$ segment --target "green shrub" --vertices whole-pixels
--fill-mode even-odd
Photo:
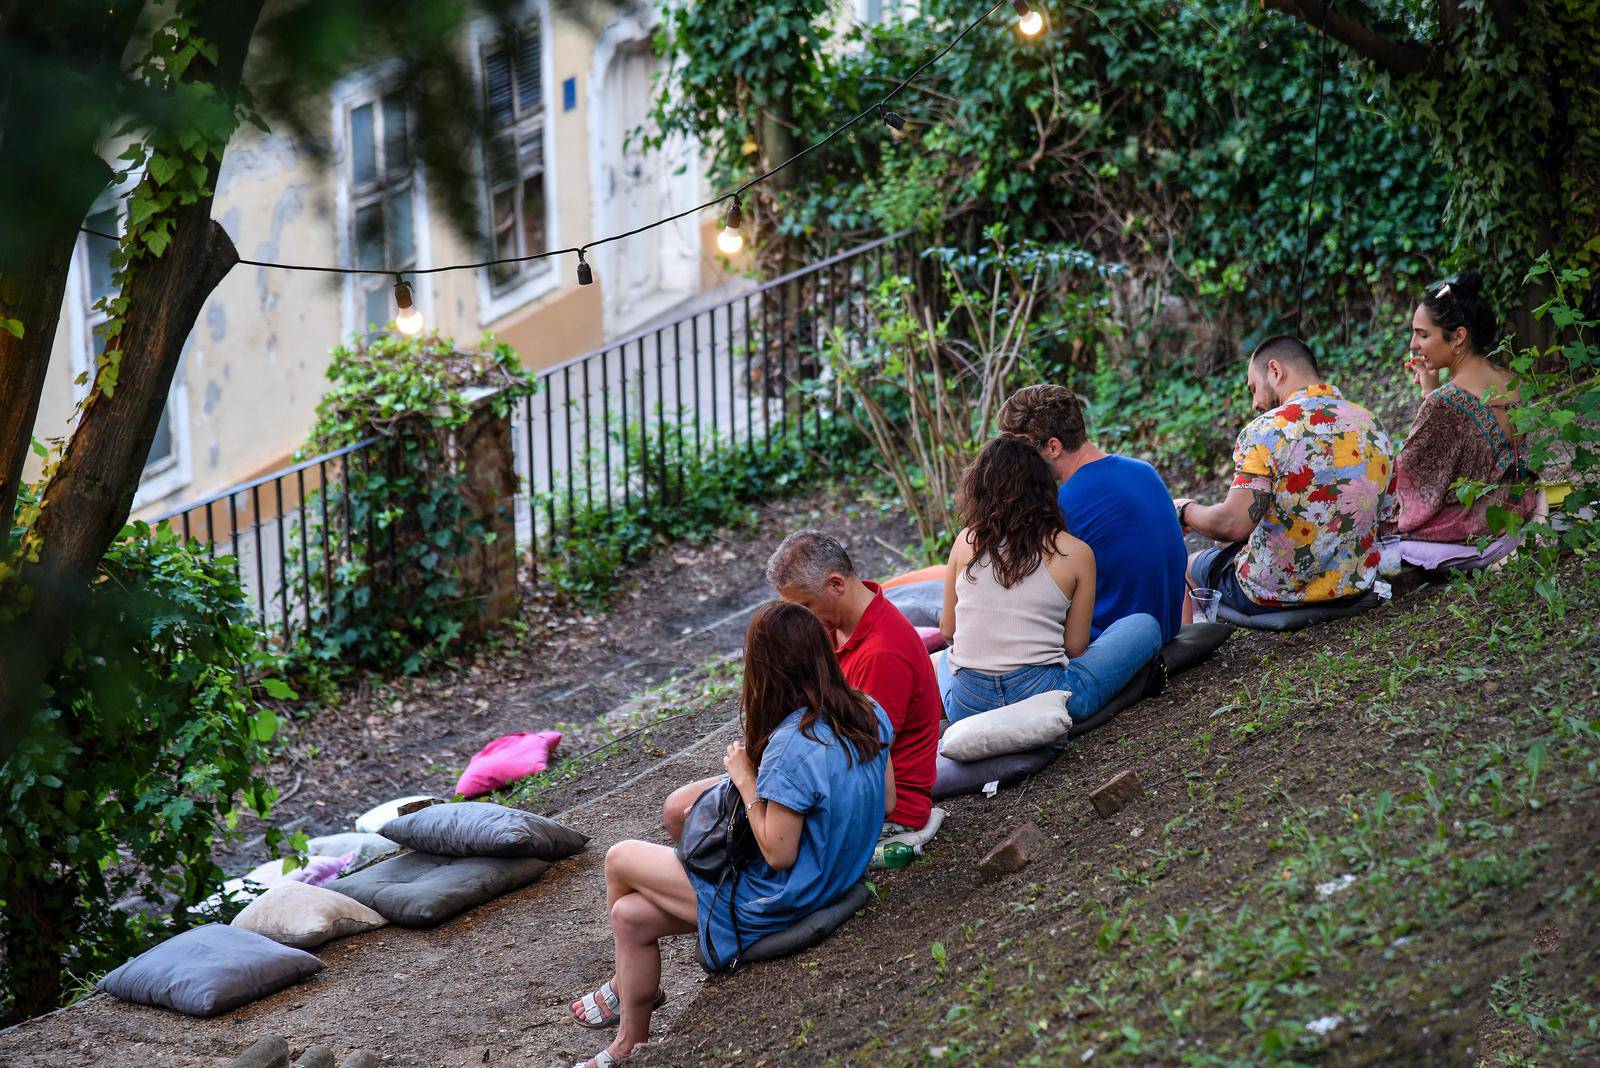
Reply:
[[[274,713],[258,703],[258,686],[277,698],[294,696],[280,681],[254,682],[277,663],[261,650],[251,610],[227,561],[209,559],[198,543],[185,544],[173,532],[136,523],[126,528],[99,565],[60,668],[41,689],[29,728],[0,770],[0,908],[5,940],[0,972],[0,1022],[55,1007],[71,979],[82,983],[189,921],[186,911],[216,891],[224,877],[210,855],[234,831],[240,800],[259,816],[266,816],[276,795],[254,772],[277,728]],[[282,839],[268,831],[269,847]]]
[[[361,666],[411,673],[455,647],[477,609],[461,580],[470,555],[492,542],[495,534],[470,511],[456,437],[483,403],[502,418],[515,401],[534,392],[537,385],[522,368],[513,349],[486,336],[478,349],[460,350],[451,339],[432,333],[410,338],[386,334],[335,349],[328,373],[332,386],[320,403],[310,446],[316,452],[330,451],[376,435],[380,442],[349,456],[339,488],[309,495],[305,514],[307,551],[292,550],[290,574],[312,574],[311,637],[299,648],[300,656],[337,674]],[[290,596],[304,596],[291,582]]]
[[[629,455],[666,457],[666,463],[652,463],[632,475],[627,495],[610,503],[575,501],[569,509],[564,495],[546,496],[540,506],[554,505],[554,545],[546,547],[541,558],[556,589],[589,605],[598,605],[619,585],[625,566],[676,540],[703,541],[721,528],[751,524],[756,516],[754,504],[813,486],[823,474],[848,472],[858,451],[847,446],[849,430],[825,416],[820,435],[809,418],[803,436],[796,427],[774,432],[770,441],[735,441],[720,435],[697,447],[681,414],[673,421],[657,415],[648,424],[611,432],[615,448],[626,446]]]

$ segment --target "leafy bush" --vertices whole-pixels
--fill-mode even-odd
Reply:
[[[1051,367],[1050,354],[1070,354],[1083,340],[1084,325],[1103,306],[1106,271],[1096,269],[1092,258],[1076,247],[1010,241],[1004,225],[987,228],[984,248],[970,252],[947,248],[931,249],[924,257],[943,279],[937,308],[931,306],[907,276],[888,276],[868,298],[860,331],[836,330],[824,352],[832,376],[814,389],[869,442],[877,468],[893,485],[922,540],[922,551],[931,560],[942,559],[961,524],[953,503],[962,473],[995,429],[993,421],[1003,400],[1018,386],[1038,381]]]
[[[1196,355],[1201,378],[1241,343],[1293,324],[1301,294],[1298,279],[1309,215],[1311,244],[1305,284],[1306,327],[1326,333],[1369,319],[1375,295],[1415,288],[1438,273],[1449,184],[1434,170],[1424,135],[1379,108],[1364,68],[1330,49],[1318,144],[1313,145],[1319,54],[1317,37],[1305,24],[1255,5],[1111,0],[1053,10],[1051,31],[1034,42],[1018,38],[1008,8],[972,33],[893,103],[907,121],[908,137],[898,142],[873,121],[806,157],[804,179],[770,194],[768,230],[813,255],[834,238],[925,221],[948,208],[976,208],[1012,223],[1015,237],[1074,241],[1108,263],[1125,264],[1108,311],[1126,339],[1111,355],[1167,367],[1178,353]],[[751,117],[764,107],[803,144],[876,99],[974,16],[975,8],[952,0],[927,0],[912,18],[848,32],[844,49],[816,63],[792,54],[796,38],[810,51],[833,36],[837,23],[812,0],[794,0],[747,9],[698,2],[669,5],[657,46],[671,61],[673,93],[662,92],[655,116],[664,131],[691,134],[708,146],[718,187],[747,179],[774,154]],[[793,94],[774,97],[792,79]]]
[[[1600,404],[1600,318],[1585,314],[1577,304],[1577,296],[1589,289],[1589,270],[1581,268],[1557,268],[1546,253],[1529,270],[1527,281],[1547,286],[1552,297],[1534,312],[1541,319],[1549,318],[1556,340],[1545,348],[1527,347],[1510,358],[1522,402],[1509,410],[1514,428],[1527,435],[1526,461],[1531,469],[1540,473],[1552,502],[1557,544],[1588,551],[1600,540]],[[1496,529],[1515,529],[1519,517],[1491,504],[1486,514]],[[1475,499],[1486,487],[1463,487],[1463,500]]]
[[[702,541],[721,528],[754,522],[754,503],[810,486],[827,470],[836,473],[848,469],[856,452],[844,445],[846,431],[829,417],[823,420],[820,434],[808,424],[803,443],[798,429],[774,433],[769,441],[737,442],[718,435],[697,449],[683,418],[667,419],[658,414],[650,423],[612,432],[614,443],[638,457],[649,453],[672,458],[664,464],[648,465],[632,476],[627,496],[610,504],[575,501],[569,508],[561,495],[549,500],[554,506],[556,546],[546,552],[549,579],[557,589],[591,606],[600,603],[618,586],[624,567],[658,547],[679,540]]]
[[[216,891],[224,876],[210,857],[217,842],[233,833],[240,799],[259,816],[266,816],[276,795],[254,772],[276,730],[275,715],[257,701],[257,685],[275,697],[294,696],[280,681],[253,682],[276,665],[261,649],[252,613],[229,565],[167,531],[136,523],[125,529],[97,569],[59,671],[43,687],[22,742],[0,769],[0,915],[3,919],[4,956],[0,968],[0,1021],[52,1008],[62,996],[65,976],[83,981],[189,921],[185,911]],[[281,839],[268,831],[269,847]]]
[[[317,452],[331,451],[376,436],[380,441],[346,458],[342,485],[311,495],[304,510],[307,548],[300,563],[307,574],[321,576],[311,604],[312,637],[301,653],[337,672],[359,665],[412,672],[456,645],[477,608],[462,581],[473,556],[496,536],[474,512],[466,494],[459,436],[483,404],[497,417],[505,417],[515,401],[534,392],[536,385],[521,367],[514,350],[486,336],[478,350],[461,350],[448,338],[432,333],[411,338],[385,334],[334,350],[328,373],[332,386],[320,402],[310,447]]]

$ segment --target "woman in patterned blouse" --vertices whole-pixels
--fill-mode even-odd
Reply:
[[[1534,478],[1521,459],[1521,444],[1507,414],[1518,399],[1513,375],[1486,358],[1499,342],[1493,311],[1481,291],[1481,276],[1469,272],[1427,294],[1414,312],[1407,364],[1424,395],[1411,431],[1396,461],[1396,485],[1401,508],[1396,529],[1408,541],[1464,544],[1491,533],[1487,513],[1492,504],[1526,519],[1535,509],[1538,494],[1526,485]],[[1460,479],[1498,487],[1470,506],[1462,504],[1452,487]]]

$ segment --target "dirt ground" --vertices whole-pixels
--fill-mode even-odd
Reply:
[[[1465,1064],[1594,1063],[1600,916],[1600,744],[1600,597],[1595,568],[1571,566],[1554,588],[1573,602],[1559,619],[1524,585],[1478,604],[1436,586],[1365,616],[1286,636],[1240,631],[1211,659],[1078,743],[1019,788],[944,803],[950,818],[923,860],[874,878],[879,900],[815,950],[708,981],[684,938],[667,945],[663,983],[670,997],[639,1060],[645,1065],[1194,1063]],[[767,508],[756,531],[652,559],[607,615],[540,623],[543,601],[529,609],[529,633],[446,676],[387,685],[294,726],[279,779],[291,792],[281,812],[310,833],[341,829],[369,805],[404,792],[447,793],[467,755],[497,734],[585,720],[572,750],[668,709],[687,710],[585,763],[582,778],[552,778],[529,803],[594,836],[586,853],[557,865],[538,883],[425,932],[391,927],[322,947],[326,970],[307,982],[212,1021],[197,1021],[100,997],[0,1033],[0,1064],[24,1068],[133,1063],[177,1067],[219,1064],[265,1034],[379,1053],[387,1066],[572,1065],[609,1040],[565,1022],[564,1004],[608,975],[612,956],[599,868],[607,846],[627,836],[660,840],[659,805],[674,785],[715,771],[736,707],[689,671],[736,647],[747,609],[766,597],[759,566],[785,529],[812,523],[847,532],[865,573],[887,574],[910,528],[831,496]],[[1029,821],[1045,841],[1021,872],[986,882],[977,863],[996,843]],[[1130,768],[1142,778],[1145,793],[1110,819],[1095,815],[1086,792]],[[630,705],[629,698],[676,673],[688,679]]]
[[[703,545],[675,545],[638,564],[605,610],[588,612],[558,600],[543,583],[525,582],[520,635],[508,630],[465,660],[411,679],[365,680],[306,719],[282,715],[284,752],[269,776],[282,795],[271,817],[277,826],[313,837],[350,829],[355,818],[379,802],[417,793],[449,798],[465,762],[487,742],[513,731],[563,730],[561,756],[582,752],[601,734],[607,718],[642,693],[717,658],[737,653],[752,610],[773,595],[764,580],[764,562],[786,533],[809,525],[830,530],[845,540],[864,575],[885,575],[904,569],[896,548],[912,541],[911,524],[831,490],[810,498],[778,502],[762,508],[754,529],[722,532]],[[646,740],[600,762],[601,775],[565,792],[569,801],[694,740],[692,725],[671,722],[653,729]],[[225,870],[246,871],[267,856],[260,837],[249,837],[218,858]]]
[[[508,635],[450,671],[363,686],[308,718],[285,720],[284,753],[269,773],[284,794],[273,817],[280,826],[314,835],[351,829],[354,818],[375,804],[410,793],[448,797],[467,758],[489,740],[512,731],[568,728],[562,751],[571,755],[610,738],[618,722],[648,729],[582,763],[579,774],[552,782],[526,807],[554,815],[594,837],[585,853],[557,865],[539,882],[425,932],[395,927],[318,948],[327,969],[307,982],[217,1019],[199,1021],[98,996],[0,1033],[0,1066],[50,1068],[131,1062],[174,1067],[218,1064],[266,1034],[285,1034],[296,1052],[314,1043],[378,1052],[386,1065],[571,1064],[600,1050],[610,1038],[567,1024],[563,1006],[608,976],[612,956],[600,865],[608,846],[629,836],[661,840],[659,809],[671,788],[716,770],[737,709],[732,700],[704,700],[695,669],[737,653],[750,612],[769,597],[764,562],[785,534],[806,525],[840,535],[866,575],[886,575],[905,569],[896,547],[912,541],[911,524],[831,488],[815,497],[766,505],[753,529],[724,532],[701,546],[673,546],[639,565],[605,611],[587,613],[564,607],[543,589],[525,590],[523,635]],[[660,1018],[666,1027],[704,977],[686,944],[669,952],[664,985],[674,1000]],[[226,869],[244,871],[266,857],[257,837],[234,846],[222,856]],[[690,678],[690,687],[661,686],[676,675]]]

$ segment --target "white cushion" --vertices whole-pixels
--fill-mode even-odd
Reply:
[[[400,807],[413,802],[433,800],[429,795],[414,795],[397,799],[378,805],[361,816],[355,822],[355,829],[360,832],[377,834],[384,824],[398,817]]]
[[[321,887],[295,882],[287,882],[272,887],[241,911],[232,922],[233,926],[256,932],[282,944],[304,949],[308,949],[333,939],[380,927],[387,923],[383,916],[347,895]]]
[[[951,760],[972,761],[1037,749],[1055,742],[1067,733],[1072,724],[1067,709],[1069,691],[1057,690],[1038,694],[1025,700],[968,717],[951,724],[940,741],[939,754]]]

